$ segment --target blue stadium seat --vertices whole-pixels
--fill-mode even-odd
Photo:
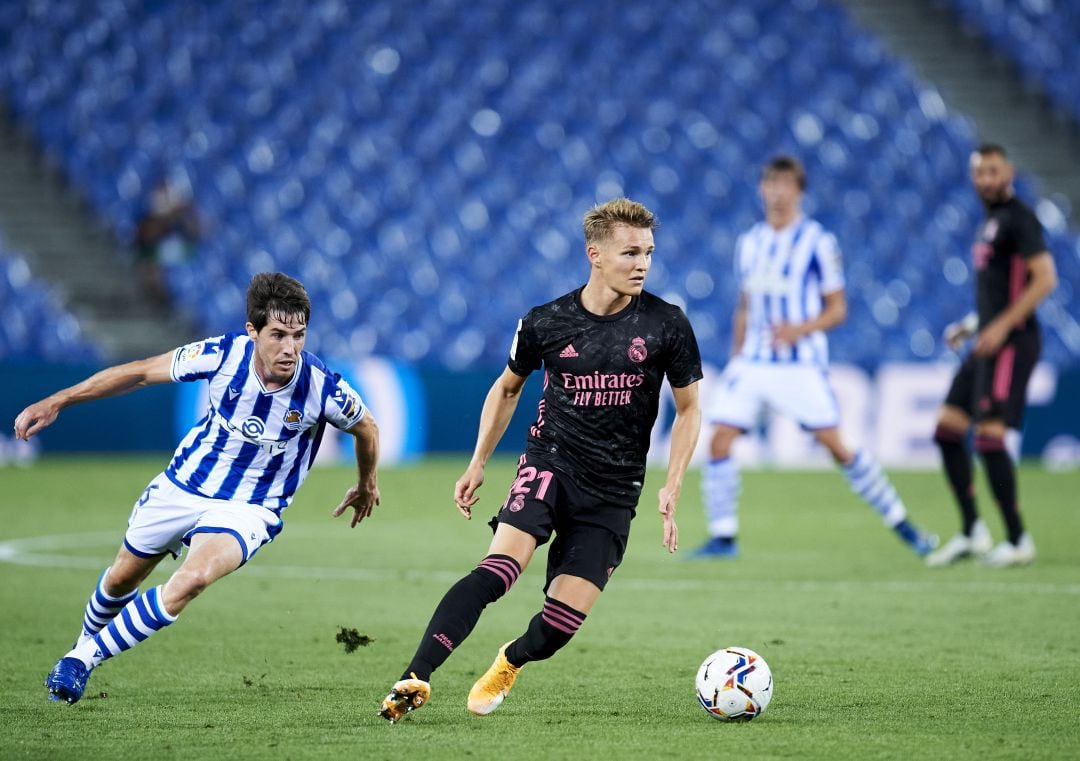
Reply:
[[[727,318],[736,297],[730,274],[734,237],[760,216],[756,189],[761,162],[781,149],[799,155],[811,171],[807,206],[837,233],[846,256],[852,316],[834,340],[834,357],[870,366],[886,358],[923,359],[934,355],[946,305],[971,303],[964,261],[981,209],[966,180],[966,158],[977,138],[968,120],[947,110],[940,98],[829,0],[737,0],[665,7],[646,0],[471,2],[269,0],[254,16],[241,4],[116,0],[98,7],[76,4],[0,4],[0,95],[118,235],[129,239],[137,207],[158,175],[179,170],[186,176],[212,233],[189,263],[169,268],[170,285],[185,312],[197,317],[209,333],[242,325],[242,294],[253,271],[274,266],[303,277],[317,303],[312,343],[342,354],[372,353],[452,367],[502,363],[513,323],[529,308],[583,282],[586,273],[579,217],[592,204],[624,193],[648,204],[662,220],[650,288],[678,295],[702,323],[701,348],[713,360],[727,354]],[[1079,14],[1062,4],[1027,3],[995,15],[997,0],[952,0],[961,14],[1003,45],[1024,39],[1022,67],[1047,82],[1048,91],[1073,96],[1080,89]],[[1064,279],[1077,278],[1076,237],[1066,229],[1051,237]],[[1077,362],[1053,329],[1047,331],[1047,356]],[[1076,313],[1073,287],[1062,287],[1055,303]],[[41,344],[53,345],[71,330],[65,317]]]
[[[59,298],[42,283],[34,278],[26,261],[0,236],[0,360],[35,360],[42,359],[64,362],[92,361],[100,358],[101,350],[84,336],[78,320],[64,307]]]

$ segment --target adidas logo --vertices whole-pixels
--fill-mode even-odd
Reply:
[[[572,344],[568,344],[560,353],[560,358],[577,358],[579,355],[577,351],[574,348]]]

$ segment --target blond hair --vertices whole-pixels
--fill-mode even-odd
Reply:
[[[659,224],[654,214],[643,205],[627,198],[617,198],[595,206],[584,215],[584,229],[586,245],[610,238],[616,225],[623,224],[637,228],[655,229]]]

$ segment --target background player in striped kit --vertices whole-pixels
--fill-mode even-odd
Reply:
[[[828,347],[825,332],[841,324],[847,315],[840,250],[833,235],[802,213],[802,200],[807,182],[804,169],[796,159],[782,155],[772,158],[763,169],[759,187],[766,218],[738,238],[734,263],[741,290],[733,326],[732,356],[722,376],[719,389],[708,413],[713,428],[709,460],[703,468],[703,491],[710,539],[692,553],[697,558],[737,556],[737,505],[741,480],[730,450],[737,437],[755,425],[765,405],[796,420],[828,449],[855,493],[867,502],[914,552],[923,555],[931,550],[934,541],[912,526],[901,498],[869,451],[852,452],[842,442],[838,431],[839,410],[828,380]]]
[[[511,418],[528,374],[544,368],[544,394],[514,481],[500,511],[490,524],[496,533],[482,562],[448,591],[436,609],[409,665],[383,702],[380,714],[393,723],[429,700],[431,675],[469,635],[486,606],[507,593],[540,546],[552,539],[548,552],[544,604],[521,636],[501,647],[493,664],[471,689],[466,706],[475,715],[488,715],[499,707],[524,664],[549,658],[571,641],[621,561],[644,481],[646,458],[664,377],[672,388],[676,409],[666,481],[658,494],[658,508],[663,520],[663,544],[671,553],[678,547],[675,514],[684,476],[699,435],[698,381],[703,377],[696,339],[683,311],[643,290],[652,259],[655,216],[642,205],[621,197],[591,209],[583,218],[590,273],[587,285],[531,310],[518,324],[506,368],[490,389],[483,406],[475,450],[467,470],[455,483],[455,501],[462,514],[470,518],[488,461]]]
[[[311,306],[307,293],[298,281],[280,273],[262,273],[254,277],[247,292],[247,331],[196,342],[155,357],[111,367],[27,407],[15,418],[15,435],[24,441],[55,421],[64,407],[171,381],[208,380],[210,407],[181,443],[167,469],[150,483],[133,509],[124,540],[111,566],[104,571],[86,606],[82,630],[74,647],[55,665],[46,682],[51,699],[74,703],[82,696],[90,672],[104,660],[128,649],[176,620],[181,611],[208,586],[239,567],[282,530],[281,514],[303,481],[316,454],[326,421],[354,435],[358,477],[333,512],[335,517],[352,507],[352,527],[369,515],[380,500],[377,483],[378,431],[374,420],[350,385],[303,348]],[[179,557],[185,543],[190,547],[186,557],[166,583],[141,593],[137,588],[167,554]]]
[[[1031,209],[1014,196],[1014,169],[1001,145],[983,144],[970,158],[971,179],[988,212],[971,251],[975,270],[977,311],[946,329],[945,337],[955,349],[969,336],[976,335],[975,344],[956,375],[940,412],[934,438],[941,451],[945,472],[961,512],[962,530],[926,559],[929,566],[943,566],[972,555],[985,555],[986,564],[999,567],[1031,563],[1036,555],[1033,540],[1024,529],[1017,502],[1015,466],[1005,446],[1006,430],[1020,428],[1026,402],[1027,384],[1041,351],[1041,335],[1034,309],[1057,287],[1056,267],[1044,241],[1040,223]],[[974,448],[979,452],[1006,528],[1006,539],[994,548],[988,528],[977,516],[970,455],[965,441],[974,421]]]

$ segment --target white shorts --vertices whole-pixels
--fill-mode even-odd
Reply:
[[[828,381],[827,371],[817,366],[795,363],[757,362],[736,358],[728,364],[716,385],[708,411],[708,419],[713,424],[724,424],[746,431],[755,427],[765,406],[796,421],[806,430],[812,431],[839,426],[839,407]]]
[[[167,552],[178,558],[184,545],[189,544],[192,536],[198,533],[228,533],[237,540],[243,553],[242,565],[263,545],[271,541],[282,530],[283,522],[277,514],[264,507],[243,502],[207,498],[180,489],[162,472],[150,483],[133,508],[124,541],[125,548],[139,557],[154,557]]]

